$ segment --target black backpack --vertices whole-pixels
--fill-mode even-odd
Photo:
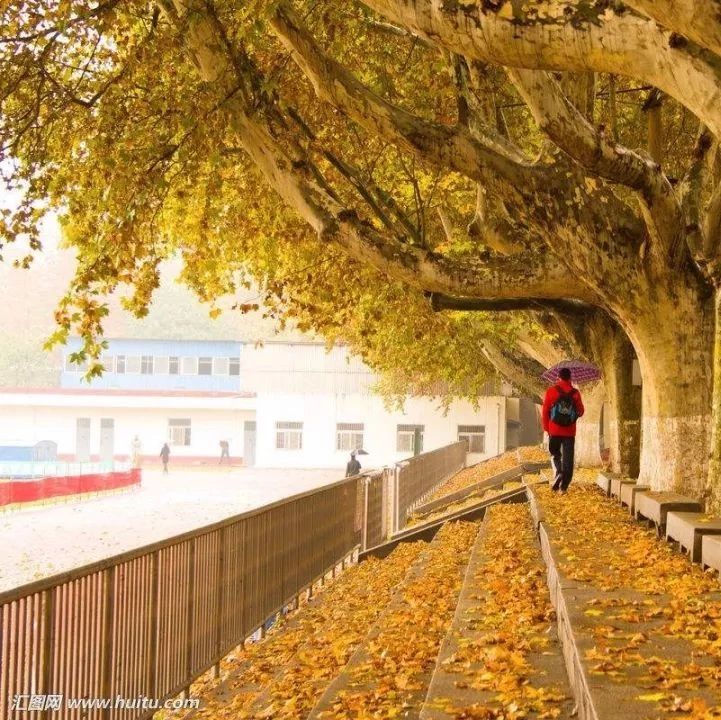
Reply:
[[[574,396],[578,391],[574,388],[568,393],[562,392],[558,387],[559,397],[552,406],[550,412],[550,419],[557,425],[563,427],[567,427],[575,423],[578,418],[578,413],[574,401]]]

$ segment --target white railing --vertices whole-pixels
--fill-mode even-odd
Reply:
[[[129,469],[130,464],[126,462],[107,461],[97,462],[34,461],[0,461],[0,478],[15,478],[22,479],[29,478],[85,475],[106,473],[116,471],[123,471]]]

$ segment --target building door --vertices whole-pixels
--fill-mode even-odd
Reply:
[[[88,462],[90,459],[90,430],[91,422],[90,418],[77,418],[76,423],[76,461],[81,462]]]
[[[110,418],[102,418],[101,421],[99,454],[101,462],[112,462],[114,455],[114,419]]]
[[[256,421],[244,421],[244,446],[243,459],[244,465],[249,467],[255,465],[256,435]]]

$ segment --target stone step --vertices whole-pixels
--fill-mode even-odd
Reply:
[[[666,528],[666,540],[673,540],[678,542],[680,548],[689,554],[691,562],[702,562],[702,537],[712,535],[721,535],[721,518],[702,513],[672,511],[667,513]]]
[[[644,484],[638,484],[637,482],[634,484],[625,484],[621,486],[620,500],[621,504],[627,507],[631,515],[634,516],[635,510],[636,495],[638,492],[649,491],[650,487]]]
[[[499,506],[490,510],[474,545],[453,621],[441,647],[433,676],[420,716],[420,720],[451,720],[458,717],[550,717],[566,719],[572,716],[573,704],[547,588],[544,581],[545,570],[528,507],[520,506]]]
[[[413,509],[413,516],[419,516],[426,515],[454,503],[465,499],[480,491],[487,490],[514,480],[522,478],[524,472],[522,467],[518,466],[473,484],[449,494],[442,496],[418,506]]]
[[[391,540],[369,549],[359,554],[359,562],[370,556],[381,558],[387,556],[399,543],[420,540],[428,542],[432,540],[435,535],[447,522],[456,521],[477,521],[482,520],[487,509],[495,504],[516,503],[524,503],[528,500],[524,487],[520,487],[499,494],[487,499],[482,499],[471,506],[405,529],[395,534]]]
[[[606,496],[610,496],[610,491],[612,478],[612,474],[604,471],[605,472],[599,472],[596,480],[596,484],[602,491]]]
[[[636,480],[617,475],[611,478],[610,489],[609,496],[620,501],[621,499],[623,488],[629,486],[634,486],[638,483]]]
[[[636,519],[644,518],[655,525],[658,533],[662,534],[666,525],[667,514],[672,511],[687,512],[703,512],[703,504],[693,498],[670,492],[655,492],[651,490],[638,492],[635,498],[634,512]]]
[[[440,530],[424,553],[421,562],[416,563],[374,626],[338,676],[332,681],[307,717],[311,720],[334,718],[369,718],[382,717],[417,718],[428,686],[441,642],[451,622],[479,523],[448,523]]]
[[[419,561],[426,543],[406,544],[390,557],[382,561],[373,561],[352,567],[281,621],[259,642],[249,644],[221,661],[221,678],[215,681],[206,679],[194,685],[190,694],[201,701],[201,708],[182,715],[182,720],[201,720],[208,717],[238,717],[273,716],[274,720],[294,720],[305,715],[325,687],[345,663],[345,653],[350,654],[363,639],[415,562]]]
[[[704,535],[702,539],[701,565],[703,569],[711,568],[721,572],[721,536],[713,535]]]

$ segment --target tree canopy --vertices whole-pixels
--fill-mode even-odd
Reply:
[[[705,465],[717,446],[714,362],[721,192],[717,138],[721,128],[721,23],[713,0],[671,2],[586,0],[432,2],[424,0],[230,2],[201,0],[75,2],[35,0],[3,7],[0,53],[0,167],[8,185],[25,193],[21,207],[3,213],[0,231],[6,243],[23,237],[37,250],[37,221],[48,207],[60,212],[79,261],[77,276],[57,314],[60,340],[72,329],[84,337],[89,355],[99,354],[105,295],[123,283],[135,289],[130,308],[142,315],[157,284],[161,261],[178,253],[185,259],[184,279],[201,297],[211,301],[251,281],[263,285],[266,304],[327,337],[347,340],[371,363],[423,384],[441,378],[457,392],[475,392],[496,365],[522,383],[535,369],[550,335],[598,358],[618,327],[640,359],[644,382],[642,475],[655,485],[708,492]],[[467,309],[482,299],[484,313],[434,312],[428,293],[439,303]]]

